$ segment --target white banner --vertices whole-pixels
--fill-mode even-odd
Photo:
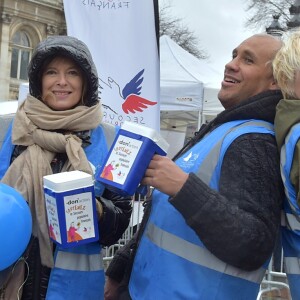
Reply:
[[[76,37],[86,43],[90,50],[96,65],[100,82],[100,96],[103,107],[104,121],[116,125],[121,125],[125,121],[130,121],[159,130],[160,119],[159,112],[159,94],[160,90],[159,69],[159,59],[155,28],[154,5],[153,0],[131,0],[127,1],[115,0],[64,0],[64,6],[68,35]]]

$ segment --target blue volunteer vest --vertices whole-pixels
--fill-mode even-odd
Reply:
[[[296,124],[290,129],[289,133],[286,137],[285,142],[281,149],[281,173],[285,189],[286,198],[284,200],[284,215],[282,219],[282,242],[285,265],[285,271],[287,275],[290,291],[293,299],[300,299],[300,208],[297,203],[297,197],[295,189],[290,180],[290,176],[293,160],[295,147],[300,137],[300,124]]]
[[[129,285],[130,294],[133,300],[154,299],[198,299],[209,300],[240,299],[252,300],[256,299],[261,281],[265,273],[265,266],[253,272],[247,272],[229,265],[220,260],[207,250],[197,235],[187,224],[182,216],[168,201],[168,196],[158,191],[154,191],[152,202],[152,211],[138,248],[134,263]],[[218,190],[220,173],[222,162],[227,149],[234,140],[242,134],[256,132],[274,135],[273,125],[266,122],[254,120],[245,120],[225,123],[206,136],[175,162],[187,173],[193,172],[212,188]]]
[[[49,300],[91,300],[104,298],[104,285],[105,281],[104,268],[100,243],[95,242],[68,249],[64,249],[59,246],[56,247],[54,258],[55,265],[51,272],[46,299]],[[84,149],[89,162],[91,163],[96,174],[100,172],[102,164],[108,152],[108,148],[111,144],[116,133],[115,128],[109,125],[103,124],[92,131],[91,140],[91,144]],[[0,153],[1,160],[0,173],[0,178],[2,178],[10,164],[11,157],[14,147],[11,142],[12,123],[6,134]],[[103,184],[95,181],[95,196],[101,196],[104,190]]]

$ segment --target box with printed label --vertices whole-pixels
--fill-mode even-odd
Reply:
[[[72,171],[70,172],[65,172],[49,175],[43,177],[45,198],[48,221],[49,234],[52,241],[66,248],[73,247],[82,244],[84,244],[98,240],[99,236],[97,222],[95,197],[93,179],[91,175],[80,171]]]
[[[154,154],[165,155],[167,154],[168,144],[156,131],[148,127],[129,122],[124,122],[117,135],[114,141],[103,166],[100,170],[100,173],[96,175],[96,179],[103,183],[110,189],[122,195],[134,195]]]

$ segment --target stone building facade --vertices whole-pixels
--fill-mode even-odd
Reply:
[[[27,67],[31,57],[33,49],[42,40],[51,35],[61,35],[66,34],[66,25],[63,7],[63,0],[1,0],[0,3],[0,90],[0,101],[13,100],[18,99],[19,85],[23,82],[27,82]]]

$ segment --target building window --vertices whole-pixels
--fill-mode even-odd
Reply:
[[[22,80],[28,80],[27,72],[27,68],[31,57],[32,48],[30,46],[30,42],[27,34],[23,31],[17,31],[13,37],[12,42],[12,47],[11,70],[11,75],[10,73],[11,78],[14,78]]]

